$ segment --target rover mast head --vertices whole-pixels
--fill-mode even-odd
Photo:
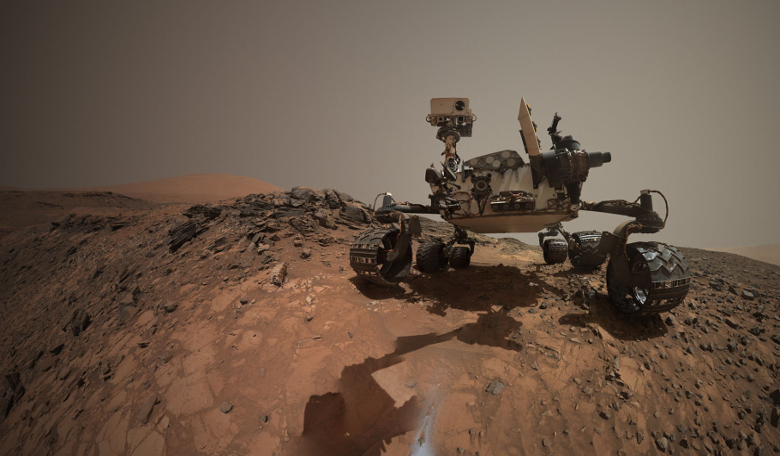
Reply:
[[[468,98],[434,98],[430,100],[431,108],[430,113],[425,120],[432,125],[439,127],[436,138],[445,143],[445,151],[441,153],[445,158],[446,165],[452,172],[456,171],[461,160],[458,156],[456,150],[456,143],[463,137],[471,137],[473,124],[476,120],[476,116],[471,111]]]
[[[468,98],[433,98],[430,102],[431,107],[430,113],[425,120],[433,126],[440,127],[436,137],[444,142],[442,131],[454,131],[461,137],[471,137],[473,124],[476,120],[476,116],[471,111]]]

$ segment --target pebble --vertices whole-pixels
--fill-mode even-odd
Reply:
[[[171,313],[175,311],[178,307],[178,304],[174,302],[167,302],[167,303],[163,305],[163,308],[166,313]]]
[[[57,377],[59,380],[63,380],[67,378],[70,375],[71,371],[71,367],[67,366],[61,370]]]
[[[232,404],[229,402],[225,402],[220,406],[220,410],[224,413],[229,413],[233,408],[233,404]]]
[[[504,385],[498,379],[494,379],[487,387],[485,391],[490,393],[493,395],[497,395],[504,389]]]

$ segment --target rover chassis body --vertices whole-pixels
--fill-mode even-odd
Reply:
[[[681,252],[673,246],[654,241],[628,242],[629,235],[636,233],[654,233],[664,228],[668,214],[668,203],[662,193],[652,190],[643,190],[635,201],[613,200],[598,202],[581,201],[581,192],[590,170],[612,161],[610,152],[587,152],[572,136],[563,136],[556,130],[560,117],[556,114],[548,131],[553,143],[550,151],[542,152],[530,109],[523,98],[518,116],[524,148],[528,156],[527,162],[516,151],[505,150],[462,161],[456,152],[456,145],[462,137],[469,137],[476,118],[469,108],[469,100],[465,98],[431,99],[431,112],[426,121],[438,127],[437,138],[446,144],[440,169],[432,165],[425,172],[425,180],[431,188],[430,204],[396,202],[390,193],[379,194],[383,203],[378,209],[374,203],[374,215],[385,227],[368,231],[357,236],[350,249],[350,265],[360,277],[373,284],[384,286],[397,286],[411,270],[413,260],[421,271],[432,274],[444,272],[451,266],[456,269],[469,267],[475,244],[467,233],[504,233],[537,232],[546,264],[559,264],[569,260],[573,268],[595,270],[607,262],[606,277],[609,300],[615,310],[629,315],[650,315],[670,310],[682,303],[689,289],[691,273]],[[581,211],[604,212],[630,218],[612,231],[588,231],[569,233],[563,228],[563,223],[578,217]],[[419,244],[413,259],[412,239],[422,234],[417,214],[437,214],[454,226],[453,237],[446,242],[435,241]],[[666,205],[666,214],[663,220],[653,207],[653,194],[659,194]]]

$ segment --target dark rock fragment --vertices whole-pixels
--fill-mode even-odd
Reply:
[[[274,267],[271,273],[271,281],[274,285],[281,286],[284,282],[286,278],[287,274],[287,263],[283,262]]]
[[[71,372],[71,368],[69,366],[65,366],[60,372],[57,377],[60,380],[64,380],[69,376]]]
[[[171,313],[175,311],[178,307],[178,303],[170,301],[163,305],[163,310],[167,313]]]
[[[13,373],[3,375],[2,384],[4,388],[5,388],[7,392],[11,393],[15,392],[21,383],[21,375],[17,372],[11,372]]]
[[[340,208],[342,204],[337,192],[331,189],[324,189],[326,204],[331,209],[336,209]]]
[[[487,387],[485,391],[490,393],[493,395],[497,395],[504,389],[504,385],[498,379],[494,379]]]
[[[169,231],[169,249],[172,253],[177,251],[185,244],[191,240],[199,234],[200,230],[199,224],[193,220],[189,220],[172,227]]]
[[[131,298],[124,297],[119,303],[118,321],[118,325],[123,325],[129,322],[129,320],[133,317],[138,313],[139,309],[135,304],[134,300],[132,299],[132,295],[128,294]]]
[[[330,213],[323,209],[319,209],[314,213],[314,217],[316,221],[320,224],[320,226],[333,229],[337,227]]]
[[[224,208],[223,206],[217,206],[209,204],[205,205],[198,204],[191,207],[184,212],[184,215],[190,218],[201,217],[207,220],[213,220],[220,216]]]
[[[342,213],[342,217],[348,221],[361,224],[367,222],[368,218],[365,213],[361,208],[353,206],[346,206]]]
[[[160,401],[158,395],[153,393],[145,400],[141,407],[140,414],[140,422],[145,425],[148,421],[154,406],[156,404]]]
[[[24,396],[26,390],[21,383],[21,377],[19,373],[14,371],[12,373],[4,375],[2,379],[2,383],[7,393],[0,397],[0,423],[8,416],[13,406]]]
[[[56,363],[56,358],[52,357],[46,357],[37,363],[38,368],[43,372],[46,372],[52,368]]]
[[[281,218],[294,218],[303,216],[306,212],[305,208],[301,207],[281,207],[274,210],[274,218],[280,219]]]
[[[82,309],[78,309],[73,312],[67,326],[71,332],[75,336],[79,336],[89,325],[91,321],[91,317],[87,312]]]
[[[774,391],[770,393],[770,397],[774,402],[777,406],[780,406],[780,389],[775,389]]]

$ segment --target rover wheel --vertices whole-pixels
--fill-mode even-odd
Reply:
[[[546,239],[543,244],[543,249],[544,259],[547,264],[557,264],[562,263],[567,259],[568,246],[565,241],[558,239]]]
[[[629,258],[628,262],[630,271],[641,276],[641,286],[631,286],[620,282],[613,261],[609,262],[607,269],[607,285],[610,302],[621,312],[634,315],[652,315],[673,309],[682,303],[689,290],[691,276],[687,263],[682,254],[675,247],[657,242],[639,242],[626,245],[626,251]]]
[[[448,260],[444,244],[437,241],[422,243],[418,248],[416,254],[416,263],[419,270],[426,273],[435,273],[443,271],[447,268]]]
[[[469,247],[459,246],[453,246],[450,251],[450,263],[453,268],[464,269],[469,267],[472,253]]]
[[[576,268],[596,268],[602,265],[607,259],[607,254],[600,251],[599,246],[601,239],[602,233],[597,231],[585,231],[583,232],[577,232],[572,234],[573,245],[569,248],[568,255],[572,265]]]
[[[395,246],[400,232],[396,229],[379,229],[365,232],[356,238],[350,249],[350,265],[360,277],[369,282],[379,285],[390,286],[398,284],[409,274],[412,263],[412,248],[410,243],[404,255],[393,262],[388,262],[388,256]]]

